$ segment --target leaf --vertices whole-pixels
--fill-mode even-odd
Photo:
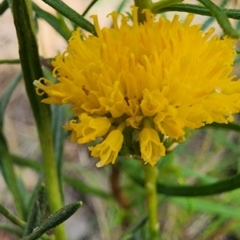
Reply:
[[[64,131],[62,127],[63,123],[64,125],[65,119],[63,110],[63,106],[59,106],[53,105],[51,106],[52,120],[52,132],[54,145],[54,149],[56,162],[58,174],[58,176],[62,198],[63,200],[63,172],[62,174],[63,168],[63,155],[65,136]]]
[[[7,0],[3,0],[0,4],[0,15],[2,15],[8,8],[8,4]]]
[[[118,239],[121,240],[129,240],[134,238],[132,238],[134,234],[134,233],[141,229],[146,223],[148,218],[147,216],[146,216],[142,218],[135,224],[129,229],[125,231],[123,235]]]
[[[47,12],[42,9],[36,4],[33,2],[32,1],[33,7],[33,9],[37,15],[38,18],[42,18],[43,19],[51,26],[66,40],[68,40],[70,38],[71,34],[70,32],[65,30],[61,28],[61,25],[58,19],[54,16],[48,12]]]
[[[3,125],[3,120],[5,111],[8,103],[11,97],[13,92],[20,81],[22,77],[22,72],[20,72],[16,74],[16,75],[11,81],[7,88],[4,92],[0,100],[0,132],[1,132]]]
[[[206,127],[218,129],[231,130],[233,130],[239,132],[240,132],[240,125],[235,123],[222,124],[218,123],[211,123],[213,124],[208,124],[204,126]]]
[[[222,29],[226,35],[228,35],[233,38],[239,38],[239,36],[238,32],[234,29],[232,27],[225,11],[220,7],[214,4],[212,1],[208,0],[197,0],[201,3],[207,8],[216,19]]]
[[[174,185],[164,184],[160,182],[157,183],[157,190],[159,194],[164,194],[170,196],[180,196],[185,197],[202,196],[206,196],[223,193],[224,192],[231,191],[240,188],[240,174],[238,174],[230,178],[224,180],[216,181],[215,183],[199,185],[194,186],[182,185]],[[144,187],[144,179],[141,173],[140,169],[136,171],[137,170],[133,168],[134,164],[130,161],[122,161],[121,166],[125,173],[135,182],[139,185],[139,186]]]
[[[26,225],[26,223],[13,214],[6,208],[0,203],[0,213],[2,214],[9,220],[13,223],[22,228],[24,228]]]
[[[42,225],[37,228],[29,235],[21,239],[22,240],[33,240],[38,238],[44,234],[47,231],[57,226],[62,223],[75,213],[82,205],[82,202],[74,202],[62,208],[58,211],[49,217]]]
[[[95,35],[96,35],[95,29],[93,25],[94,24],[92,24],[82,16],[72,9],[67,5],[63,2],[58,0],[43,0],[43,1],[55,9],[64,16],[76,24],[83,29]]]
[[[208,28],[211,24],[212,23],[214,22],[215,18],[213,17],[211,17],[207,19],[202,25],[201,29],[204,30]],[[225,7],[228,2],[228,0],[223,0],[221,4],[220,5],[221,8]]]
[[[40,225],[42,221],[45,214],[46,209],[47,205],[47,197],[45,187],[42,183],[40,186],[37,186],[37,190],[35,194],[34,195],[34,200],[30,209],[27,221],[27,224],[24,230],[24,232],[23,236],[25,236],[31,233],[34,229]]]
[[[197,211],[206,213],[211,214],[216,214],[226,218],[234,218],[240,220],[240,210],[237,208],[232,207],[213,201],[197,198],[187,198],[189,199],[181,198],[170,198],[169,200],[174,203],[184,208],[189,209],[189,208],[193,211]]]
[[[23,236],[22,235],[22,231],[18,229],[20,228],[13,227],[6,224],[0,224],[0,229],[1,229],[10,233],[12,233],[18,236],[19,237]]]
[[[103,198],[108,199],[112,198],[112,196],[111,194],[100,189],[91,187],[86,184],[83,182],[79,180],[66,175],[64,177],[65,182],[72,186],[72,187],[80,192],[88,194],[90,194]]]
[[[212,16],[212,14],[206,7],[200,6],[193,4],[177,4],[169,7],[164,8],[159,10],[160,9],[154,9],[153,13],[159,13],[172,11],[181,12],[185,12],[197,14],[207,16]],[[236,19],[240,19],[240,10],[236,9],[223,9],[225,12],[228,18]]]

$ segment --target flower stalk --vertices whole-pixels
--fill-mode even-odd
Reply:
[[[143,165],[143,167],[145,174],[145,181],[146,199],[148,215],[148,223],[150,238],[148,239],[154,240],[158,240],[159,238],[159,229],[157,205],[158,205],[157,194],[157,190],[156,186],[158,173],[158,169],[155,167],[147,163]]]

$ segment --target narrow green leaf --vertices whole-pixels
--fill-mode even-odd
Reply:
[[[19,59],[3,59],[5,60],[0,60],[0,64],[20,64],[21,63]]]
[[[20,81],[22,77],[22,72],[19,72],[11,81],[7,88],[4,92],[0,100],[0,130],[3,126],[3,119],[6,108],[9,101],[11,97],[13,92]]]
[[[24,229],[26,226],[26,222],[23,221],[12,213],[0,203],[0,213],[3,215],[9,220],[13,223],[20,227],[22,229]],[[50,236],[49,238],[45,233],[41,238],[43,240],[51,240]]]
[[[65,136],[64,131],[62,127],[63,123],[64,125],[65,120],[63,112],[63,106],[59,106],[53,105],[51,106],[52,118],[52,132],[54,145],[55,157],[57,165],[58,176],[59,180],[60,188],[62,199],[63,201],[63,155]]]
[[[13,0],[7,0],[9,8],[12,8]]]
[[[186,177],[193,177],[200,181],[201,181],[202,184],[207,184],[214,183],[218,180],[214,177],[212,177],[205,174],[197,173],[199,172],[192,170],[194,169],[182,167],[181,170],[185,178]]]
[[[0,224],[0,229],[6,231],[10,233],[12,233],[19,237],[23,236],[22,235],[22,231],[15,227],[10,226],[6,224]]]
[[[169,185],[163,184],[159,182],[157,184],[157,190],[159,194],[164,194],[170,196],[194,197],[199,196],[205,196],[218,194],[234,190],[240,188],[240,174],[238,174],[233,177],[210,184],[207,184],[195,186],[188,186],[184,185],[179,186]],[[129,165],[128,161],[124,161],[124,164],[121,164],[122,168],[123,168],[125,173],[135,182],[139,184],[140,186],[144,187],[144,180],[142,175],[141,172],[137,171],[137,172],[132,170],[131,165]]]
[[[4,114],[8,103],[11,97],[14,90],[20,81],[22,77],[22,73],[20,71],[11,81],[7,88],[4,92],[0,100],[0,144],[6,148],[7,150],[7,143],[3,134],[3,126]],[[5,179],[6,181],[6,177],[4,174]],[[0,162],[0,167],[1,165],[1,160]]]
[[[95,35],[96,35],[95,29],[93,25],[82,16],[72,9],[67,5],[63,2],[58,0],[43,0],[43,1],[55,9],[64,16],[76,24],[83,29]]]
[[[148,217],[149,216],[146,216],[142,218],[135,224],[129,229],[125,231],[123,235],[118,239],[120,240],[128,240],[133,239],[134,234],[146,224]]]
[[[64,177],[65,182],[72,186],[75,189],[82,193],[85,193],[89,195],[89,194],[97,196],[103,198],[108,199],[112,198],[112,196],[111,194],[104,191],[100,189],[94,188],[87,185],[83,182],[79,180],[66,175]]]
[[[208,28],[211,24],[212,23],[214,22],[215,18],[213,17],[211,17],[207,19],[202,25],[201,29],[204,30]],[[223,0],[221,4],[220,5],[221,8],[224,8],[228,2],[228,0]]]
[[[206,185],[194,186],[170,186],[159,183],[157,185],[158,193],[163,194],[174,196],[182,196],[186,197],[197,196],[204,196],[213,195],[225,192],[234,190],[240,188],[240,175],[237,175],[233,177],[225,180],[219,181],[215,183]]]
[[[122,1],[117,8],[117,12],[121,12],[125,5],[126,5],[127,1],[128,0],[122,0]]]
[[[56,10],[56,14],[61,28],[67,35],[69,35],[70,38],[72,31],[68,26],[66,22],[67,19],[57,11]]]
[[[240,21],[238,21],[236,25],[236,28],[239,32],[240,28]]]
[[[47,12],[40,8],[37,4],[33,3],[33,9],[37,15],[37,17],[43,19],[51,26],[66,40],[68,40],[70,37],[70,33],[62,29],[60,24],[57,18],[48,12]]]
[[[239,36],[238,32],[234,29],[232,27],[225,11],[220,7],[216,5],[211,1],[209,0],[197,0],[201,3],[207,8],[216,19],[219,24],[223,30],[225,34],[230,36],[234,38],[239,38]]]
[[[20,166],[28,167],[38,172],[42,172],[43,170],[42,164],[39,164],[41,163],[35,161],[34,159],[30,159],[24,158],[20,156],[15,155],[11,155],[12,158],[14,163]]]
[[[8,8],[8,4],[7,0],[3,0],[0,4],[0,15],[2,15]]]
[[[13,214],[6,208],[0,203],[0,213],[2,214],[9,220],[13,223],[22,228],[24,228],[26,225],[26,223]]]
[[[201,232],[201,236],[199,240],[212,239],[213,234],[224,226],[225,223],[226,225],[226,223],[228,219],[228,218],[220,216],[217,217],[217,218],[210,222],[209,222],[207,227],[204,232]]]
[[[26,219],[27,211],[25,207],[24,203],[19,187],[17,180],[17,179],[14,168],[13,167],[13,163],[12,158],[9,154],[5,145],[5,141],[3,144],[0,142],[0,165],[2,168],[4,178],[7,185],[13,196],[15,206],[18,213],[23,219]]]
[[[216,214],[226,218],[234,218],[240,220],[240,210],[236,208],[225,205],[215,201],[206,200],[201,198],[192,198],[188,199],[180,198],[170,198],[169,200],[174,203],[182,207],[187,209],[191,208],[191,210],[196,211],[202,212],[210,214]]]
[[[217,123],[213,123],[211,124],[205,125],[205,127],[209,128],[220,129],[227,130],[231,130],[235,131],[240,132],[240,125],[236,123],[221,124]]]
[[[74,202],[62,208],[58,211],[49,217],[42,225],[37,228],[29,235],[21,239],[24,240],[33,240],[38,238],[44,234],[47,231],[57,226],[62,223],[70,217],[82,206],[82,202]]]
[[[168,7],[172,5],[177,4],[181,2],[183,2],[183,0],[171,0],[173,1],[166,0],[163,0],[155,2],[150,5],[151,6],[151,10],[154,11],[156,11],[157,8],[158,11],[164,8]]]
[[[85,10],[82,15],[84,17],[92,7],[92,5],[93,7],[95,3],[99,1],[97,0],[92,0],[89,4]]]
[[[27,236],[28,234],[32,233],[34,229],[40,225],[42,221],[45,214],[46,209],[47,205],[47,197],[46,193],[45,186],[41,184],[41,185],[36,187],[38,188],[34,196],[34,200],[31,208],[30,209],[26,227],[25,227],[23,236]]]
[[[185,12],[192,13],[207,16],[213,16],[211,12],[207,9],[205,7],[192,4],[177,4],[169,7],[164,8],[159,10],[160,9],[155,9],[151,12],[156,13],[168,12],[170,11]],[[228,18],[236,19],[240,19],[240,10],[236,9],[223,9],[225,12]]]

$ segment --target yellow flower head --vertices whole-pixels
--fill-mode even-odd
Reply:
[[[154,165],[159,157],[165,155],[164,138],[169,137],[177,141],[183,138],[187,129],[196,129],[213,122],[226,123],[233,121],[233,114],[240,112],[240,81],[234,81],[231,75],[233,62],[235,55],[234,46],[235,40],[226,37],[222,39],[213,34],[214,29],[203,32],[200,25],[191,24],[193,15],[189,15],[183,24],[176,15],[171,22],[162,17],[158,20],[146,9],[146,21],[142,24],[138,24],[137,13],[137,7],[132,7],[132,22],[125,15],[114,12],[109,15],[112,17],[113,27],[100,29],[97,16],[93,16],[94,25],[98,36],[86,35],[79,29],[72,33],[66,52],[56,56],[52,63],[54,67],[53,75],[59,80],[55,84],[43,78],[35,82],[38,94],[45,93],[49,96],[41,101],[45,103],[63,104],[68,103],[72,104],[72,111],[79,121],[71,121],[65,128],[72,131],[72,140],[82,144],[102,136],[103,142],[94,147],[90,147],[92,156],[101,158],[98,167],[115,162],[118,154],[126,143],[125,139],[132,136],[132,141],[138,144],[139,153],[144,161]]]

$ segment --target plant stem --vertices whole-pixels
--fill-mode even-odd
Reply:
[[[152,3],[151,8],[151,9],[153,12],[156,8],[158,11],[163,8],[170,7],[172,5],[174,5],[178,3],[183,2],[183,0],[162,0],[154,3]]]
[[[165,12],[174,11],[179,12],[183,12],[192,13],[205,16],[213,16],[211,12],[206,8],[202,6],[200,6],[193,4],[176,4],[168,7],[159,9],[156,6],[150,10],[155,14]],[[223,9],[226,13],[228,18],[230,18],[238,20],[240,19],[240,10],[236,9],[227,9],[225,8]]]
[[[143,166],[145,173],[145,185],[146,195],[147,205],[148,217],[148,221],[150,237],[149,239],[154,240],[158,240],[159,238],[159,230],[157,202],[158,202],[157,197],[157,191],[156,186],[158,171],[156,167],[152,166],[149,164],[144,164]]]
[[[14,215],[6,208],[1,204],[0,205],[0,213],[3,215],[9,220],[13,223],[22,228],[24,228],[26,226],[26,222],[22,221],[21,219]]]
[[[218,22],[221,28],[223,29],[224,33],[224,34],[228,35],[233,38],[239,38],[239,35],[237,31],[232,27],[230,22],[225,11],[220,7],[213,3],[212,1],[208,0],[197,0],[201,3],[207,8],[216,19]]]
[[[54,213],[62,207],[62,197],[60,193],[60,188],[58,180],[58,175],[54,152],[53,140],[51,133],[50,111],[49,107],[40,103],[40,99],[35,92],[35,88],[32,83],[34,79],[38,79],[43,76],[40,64],[37,43],[35,37],[34,31],[32,30],[28,8],[25,0],[14,0],[12,6],[12,11],[19,44],[19,53],[26,89],[31,105],[34,116],[37,126],[39,137],[43,158],[43,165],[46,184],[46,188],[51,212]],[[60,225],[55,228],[55,236],[57,240],[66,240],[65,230],[63,225]]]
[[[138,19],[139,23],[143,23],[146,19],[145,18],[145,13],[141,12],[145,9],[150,9],[152,5],[152,1],[150,0],[134,0],[135,4],[138,8]]]
[[[45,121],[45,126],[39,134],[39,135],[41,146],[43,157],[43,166],[45,174],[45,177],[46,187],[50,208],[52,213],[56,212],[61,208],[62,204],[62,197],[60,193],[60,188],[58,180],[58,175],[56,163],[54,155],[52,136],[49,134],[51,131],[50,121]],[[55,228],[55,235],[57,240],[65,240],[66,238],[65,230],[63,226],[64,225],[60,225]]]

